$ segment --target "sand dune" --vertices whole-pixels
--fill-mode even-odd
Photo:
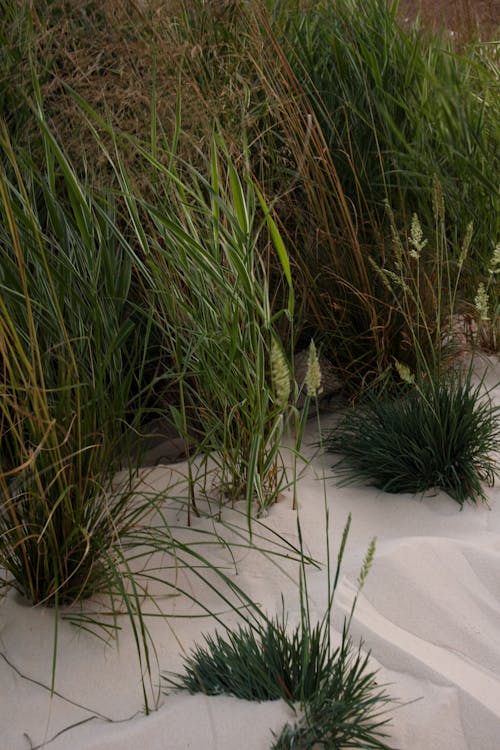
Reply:
[[[325,526],[322,467],[327,468],[327,500],[331,514],[331,540],[335,549],[349,511],[353,518],[336,605],[337,625],[350,609],[360,566],[372,535],[377,537],[377,556],[358,602],[351,630],[356,642],[362,638],[391,695],[396,699],[390,728],[391,744],[403,750],[498,750],[500,746],[500,493],[498,487],[488,491],[489,506],[459,508],[447,495],[429,493],[423,498],[407,495],[389,495],[364,486],[337,487],[330,471],[331,457],[315,458],[299,483],[300,515],[307,550],[320,561],[325,557]],[[3,750],[21,750],[44,747],[54,750],[235,750],[265,750],[282,725],[294,717],[284,702],[253,704],[232,698],[160,693],[158,709],[145,718],[134,640],[125,619],[118,650],[65,622],[60,622],[55,696],[49,694],[53,652],[53,612],[30,608],[11,590],[0,603],[0,745]],[[279,610],[282,593],[292,622],[298,616],[297,563],[281,560],[281,568],[255,550],[206,546],[202,549],[219,565],[224,565],[244,590],[270,612]],[[153,620],[149,626],[157,647],[159,670],[178,670],[181,664],[180,652],[214,626],[207,620],[195,619],[196,603],[180,598],[160,600],[162,609],[169,615],[187,615],[189,619]],[[273,529],[294,544],[297,540],[296,518],[288,494],[270,512],[258,531],[271,544]],[[325,605],[326,577],[325,569],[308,574],[312,611],[320,615]],[[216,607],[216,598],[186,572],[183,582],[199,600]],[[235,527],[216,526],[219,532],[235,540],[242,524],[242,514],[228,509],[224,520]],[[170,476],[169,468],[159,467],[144,475],[149,486],[164,487]],[[187,539],[198,539],[201,531],[214,529],[214,521],[198,518],[192,530],[176,530]],[[497,360],[487,373],[490,385],[497,381],[500,371]],[[183,518],[172,508],[172,517],[179,527]],[[225,613],[228,623],[235,616]]]

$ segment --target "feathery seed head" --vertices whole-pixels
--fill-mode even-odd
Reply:
[[[493,252],[490,262],[489,272],[490,276],[493,276],[500,273],[500,241],[496,246]]]
[[[376,549],[376,537],[373,537],[370,543],[366,554],[363,563],[358,579],[358,590],[360,591],[363,587],[373,562]]]
[[[415,375],[413,374],[408,366],[395,359],[395,367],[402,381],[408,384],[413,385],[415,382]]]
[[[426,247],[428,240],[423,238],[423,231],[417,214],[414,212],[412,219],[409,242],[412,248],[410,251],[410,255],[417,260],[420,258],[421,251]]]
[[[321,392],[321,370],[319,360],[314,342],[312,339],[309,347],[308,366],[305,381],[308,394],[314,398]]]
[[[432,198],[434,217],[436,221],[440,219],[443,223],[445,219],[445,208],[444,197],[441,183],[436,175],[433,175],[432,186]]]
[[[476,296],[474,302],[476,309],[480,316],[481,321],[489,321],[489,306],[488,295],[483,282],[481,282],[478,287]]]
[[[461,270],[468,254],[471,242],[473,231],[473,222],[470,222],[467,227],[460,254],[458,262],[459,270]]]
[[[275,393],[275,402],[280,409],[284,409],[288,403],[290,392],[290,375],[288,366],[282,349],[277,342],[273,339],[271,349],[271,370]]]

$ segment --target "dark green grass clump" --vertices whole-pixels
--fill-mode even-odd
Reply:
[[[347,662],[343,663],[344,653],[340,659],[335,670],[323,686],[304,706],[304,714],[298,722],[286,725],[273,745],[271,750],[309,750],[314,747],[324,750],[344,750],[344,748],[365,748],[365,750],[390,750],[385,741],[386,736],[384,728],[388,721],[385,714],[388,697],[375,683],[375,674],[366,670],[368,656],[364,657],[358,652],[352,652],[347,657]]]
[[[312,627],[309,622],[289,630],[284,617],[265,621],[254,626],[244,625],[223,635],[205,636],[205,646],[196,646],[186,658],[184,672],[166,680],[175,687],[210,695],[227,694],[243,699],[260,701],[282,699],[290,703],[301,702],[305,713],[296,724],[285,726],[273,746],[277,750],[312,747],[317,741],[324,748],[360,747],[386,749],[383,728],[389,720],[384,714],[389,698],[376,683],[375,674],[367,669],[369,659],[352,645],[347,626],[343,630],[341,644],[335,649],[331,648],[327,620]]]
[[[324,638],[322,625],[315,626],[306,636],[301,625],[288,633],[285,618],[277,618],[253,627],[249,625],[241,626],[223,636],[219,633],[204,636],[205,646],[197,645],[185,660],[185,671],[174,684],[192,692],[203,692],[208,695],[229,694],[242,699],[261,701],[283,699],[291,702],[310,698],[318,690],[326,675],[334,670],[337,652],[331,655]]]
[[[430,379],[411,389],[402,396],[380,400],[372,395],[360,408],[349,413],[337,428],[326,437],[326,445],[330,451],[344,455],[334,467],[349,480],[365,480],[388,493],[419,493],[434,488],[443,490],[462,506],[467,501],[474,503],[486,500],[483,483],[493,486],[498,470],[497,462],[491,453],[500,449],[500,436],[499,407],[495,407],[482,389],[482,384],[473,385],[470,372],[467,376],[453,375],[444,381]]]

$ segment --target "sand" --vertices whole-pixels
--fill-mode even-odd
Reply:
[[[500,492],[497,486],[487,491],[489,505],[460,507],[445,494],[390,495],[362,485],[338,487],[330,467],[332,456],[315,456],[298,484],[300,518],[307,550],[316,560],[325,561],[325,522],[323,472],[327,473],[326,488],[331,540],[334,552],[349,512],[353,520],[334,608],[337,628],[350,609],[359,570],[371,537],[377,536],[376,558],[358,603],[352,625],[352,637],[371,651],[371,662],[395,702],[390,712],[389,745],[402,750],[498,750],[500,744]],[[11,590],[0,600],[0,749],[21,750],[46,747],[55,750],[266,750],[284,723],[294,719],[292,710],[282,702],[251,703],[225,696],[213,697],[161,691],[159,672],[180,669],[182,652],[215,627],[211,620],[194,617],[201,612],[199,603],[218,610],[226,623],[236,618],[200,579],[178,568],[177,582],[193,596],[166,597],[163,586],[151,584],[151,593],[162,597],[155,601],[169,619],[155,617],[148,622],[158,655],[148,696],[157,709],[145,717],[138,661],[131,628],[123,616],[118,649],[65,621],[59,623],[55,695],[50,693],[55,618],[51,610],[30,607]],[[201,544],[199,549],[268,612],[280,611],[282,594],[292,624],[298,620],[297,561],[283,558],[279,561],[245,546],[229,548],[208,544],[203,532],[214,531],[233,543],[245,530],[243,507],[224,511],[224,525],[208,519],[196,519],[191,530],[185,528],[185,513],[166,500],[167,515],[177,538]],[[291,544],[297,544],[296,513],[286,492],[256,529],[256,545],[272,549],[277,532]],[[325,567],[308,573],[312,612],[321,617],[327,592]],[[184,464],[145,470],[143,487],[165,489]],[[499,360],[488,360],[488,385],[500,381]],[[149,560],[149,565],[171,565],[171,558]],[[315,441],[314,419],[309,427],[308,445]],[[151,601],[144,608],[158,614]],[[500,386],[492,392],[500,402]],[[325,427],[335,416],[322,418]],[[163,573],[172,581],[172,568]]]

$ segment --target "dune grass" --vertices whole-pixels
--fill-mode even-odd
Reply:
[[[273,744],[272,748],[306,748],[318,743],[333,750],[349,746],[388,750],[387,735],[389,696],[377,682],[376,673],[369,670],[369,655],[363,655],[361,646],[355,647],[349,635],[350,623],[355,609],[357,597],[365,582],[375,551],[375,540],[370,544],[358,580],[358,593],[353,602],[350,616],[345,619],[338,645],[332,632],[334,601],[351,522],[350,516],[343,531],[335,571],[328,568],[326,612],[314,623],[310,609],[306,569],[303,561],[299,565],[299,580],[300,622],[294,627],[289,626],[284,608],[281,616],[269,617],[257,607],[252,619],[235,628],[226,628],[224,634],[204,635],[204,645],[196,645],[184,658],[184,671],[178,674],[164,676],[166,687],[204,693],[208,695],[228,694],[242,699],[262,701],[282,699],[300,711],[298,723],[285,725]],[[330,565],[329,540],[329,512],[325,502],[328,565]],[[298,520],[298,532],[302,549],[302,534]]]
[[[392,211],[388,209],[394,248],[394,266],[381,268],[372,259],[372,265],[393,297],[394,308],[406,322],[409,333],[405,343],[412,356],[412,367],[394,357],[393,368],[400,385],[394,394],[381,383],[362,394],[359,403],[347,411],[339,425],[326,435],[325,442],[330,451],[343,455],[334,468],[345,481],[365,481],[387,492],[422,493],[436,488],[447,492],[462,507],[465,502],[476,503],[487,500],[483,482],[492,487],[500,470],[494,453],[498,450],[500,432],[499,409],[493,405],[481,382],[474,384],[473,359],[467,369],[456,355],[464,347],[463,334],[457,335],[457,297],[463,269],[469,256],[472,234],[472,223],[467,229],[457,262],[451,260],[446,228],[446,212],[442,188],[438,180],[433,180],[434,248],[425,236],[418,216],[414,214],[406,239],[396,228]],[[489,323],[487,292],[484,288],[483,313]],[[495,276],[496,265],[494,255],[490,264],[490,279]],[[424,254],[429,254],[434,265],[432,269],[425,263]]]
[[[348,625],[343,629],[339,647],[330,646],[329,623],[323,622],[311,627],[303,623],[291,629],[284,618],[260,621],[256,627],[242,626],[225,634],[205,635],[205,644],[194,648],[185,661],[185,671],[174,678],[167,678],[167,684],[193,692],[202,692],[209,695],[229,694],[242,699],[262,701],[279,699],[300,704],[303,714],[295,725],[286,725],[271,746],[277,749],[305,748],[319,742],[332,749],[354,746],[387,750],[388,696],[377,682],[375,673],[369,670],[369,657],[354,647],[348,633]]]
[[[469,379],[441,378],[448,360],[441,344],[460,304],[478,318],[478,341],[498,350],[499,110],[497,61],[491,45],[454,48],[449,41],[397,25],[397,3],[351,0],[283,4],[179,2],[171,6],[49,2],[36,5],[0,0],[3,15],[0,86],[0,564],[13,584],[34,603],[69,609],[101,592],[110,597],[112,618],[124,607],[135,633],[147,711],[154,653],[142,607],[150,584],[178,589],[161,570],[136,570],[149,554],[163,553],[196,572],[212,589],[214,573],[224,606],[257,613],[232,638],[233,651],[219,636],[206,643],[223,661],[249,659],[266,694],[304,700],[304,719],[284,730],[275,747],[335,746],[355,739],[336,734],[339,725],[357,728],[356,741],[385,748],[377,715],[365,725],[364,717],[385,700],[345,629],[339,649],[330,649],[329,625],[312,626],[303,594],[301,625],[289,630],[285,617],[265,618],[223,571],[214,569],[193,545],[179,543],[168,523],[161,495],[135,493],[138,471],[137,436],[151,417],[169,420],[184,441],[188,462],[188,523],[204,497],[203,511],[223,516],[223,504],[245,499],[247,532],[289,484],[280,450],[286,424],[295,424],[299,443],[305,417],[295,410],[293,351],[314,336],[354,394],[373,383],[391,384],[396,370],[417,375],[418,390],[364,407],[331,438],[332,448],[351,453],[355,474],[391,491],[420,491],[436,484],[462,503],[485,499],[481,480],[492,481],[497,471],[489,453],[499,446],[496,415]],[[205,651],[190,675],[205,689],[217,670]],[[271,678],[262,659],[262,643],[275,654],[279,680]],[[92,630],[100,624],[84,613],[73,618]],[[398,430],[405,435],[412,454],[401,450]],[[116,620],[105,631],[118,632]]]
[[[151,133],[154,154],[169,160],[152,125],[154,109],[170,141],[175,129],[176,87],[182,86],[184,116],[177,149],[180,156],[203,171],[210,151],[210,134],[215,122],[236,165],[247,162],[267,201],[276,209],[295,273],[300,302],[295,311],[295,335],[301,344],[314,336],[354,393],[364,383],[388,374],[393,357],[405,362],[408,331],[368,258],[383,266],[393,258],[391,232],[384,205],[390,203],[399,226],[408,226],[416,212],[430,241],[433,233],[432,184],[436,176],[442,186],[447,208],[450,258],[458,261],[460,241],[472,221],[473,229],[470,258],[462,273],[461,294],[472,305],[479,283],[486,282],[488,260],[498,240],[500,115],[497,92],[498,66],[492,42],[455,47],[452,40],[398,24],[398,4],[380,0],[294,3],[212,4],[194,0],[172,4],[167,11],[152,4],[133,9],[119,2],[99,12],[83,0],[70,9],[40,6],[30,28],[12,20],[4,34],[19,59],[37,57],[47,110],[75,159],[84,151],[96,179],[113,179],[106,159],[63,84],[67,83],[98,112],[107,114],[114,128],[143,139]],[[136,183],[144,190],[149,178],[144,175],[145,166],[129,143],[121,154]],[[279,266],[270,276],[271,296],[278,308],[286,306],[287,286],[282,290]],[[19,75],[12,75],[4,87],[9,100],[20,102]],[[20,90],[29,91],[29,69]],[[117,23],[108,24],[109,13],[114,13]],[[133,100],[143,102],[134,113]],[[96,44],[102,48],[96,64]]]
[[[446,202],[449,257],[457,265],[463,236],[472,221],[473,230],[470,254],[461,279],[461,295],[471,301],[498,237],[500,209],[498,148],[500,116],[493,63],[484,49],[469,48],[460,54],[443,39],[399,27],[396,20],[397,3],[344,1],[337,3],[313,3],[305,14],[300,7],[289,13],[284,24],[272,26],[265,16],[260,22],[269,38],[270,62],[263,72],[265,89],[283,106],[279,111],[290,152],[301,176],[293,199],[303,224],[290,226],[290,209],[283,220],[293,239],[291,258],[298,267],[298,283],[306,282],[297,294],[304,302],[303,324],[320,333],[324,350],[354,388],[387,372],[393,357],[412,365],[403,343],[412,333],[368,261],[371,257],[381,267],[394,265],[395,256],[390,225],[384,206],[389,202],[398,224],[410,226],[412,214],[418,213],[425,234],[434,242],[433,184],[438,179]],[[424,253],[421,266],[432,276],[433,255]],[[432,298],[426,298],[426,316],[432,319]],[[275,72],[275,57],[280,58],[280,73]]]
[[[4,130],[1,146],[5,160],[0,180],[2,225],[1,260],[2,275],[1,358],[2,381],[1,420],[1,483],[6,505],[2,513],[2,560],[34,603],[71,602],[99,588],[105,558],[121,531],[132,523],[137,511],[130,506],[130,486],[110,499],[113,474],[122,464],[128,424],[139,425],[145,392],[139,374],[148,355],[147,310],[141,322],[128,303],[131,266],[117,240],[115,226],[116,217],[112,203],[97,202],[78,179],[56,141],[42,123],[40,132],[46,149],[46,164],[37,168],[26,151],[16,156]]]
[[[297,530],[301,554],[298,569],[299,622],[294,626],[289,625],[283,597],[281,615],[269,617],[257,604],[236,628],[225,626],[223,635],[220,631],[204,635],[204,644],[194,646],[184,657],[184,670],[179,674],[163,674],[165,687],[212,695],[228,694],[246,700],[264,701],[282,699],[300,713],[298,723],[285,725],[273,744],[272,748],[306,748],[318,743],[333,750],[353,745],[388,750],[387,735],[389,696],[377,682],[376,673],[369,671],[369,654],[363,655],[361,645],[355,648],[349,635],[349,631],[358,596],[364,585],[374,558],[376,539],[371,540],[358,579],[358,589],[338,640],[333,632],[334,602],[351,523],[350,514],[340,540],[335,569],[331,565],[330,514],[326,492],[326,480],[323,475],[326,549],[326,607],[323,615],[315,621],[311,609],[300,517],[297,515]],[[305,409],[306,416],[311,402],[316,402],[317,418],[319,423],[318,400],[321,383],[321,373],[315,347],[311,344],[306,380],[307,390]]]
[[[140,379],[149,356],[148,335],[151,311],[145,308],[139,315],[129,301],[131,266],[116,228],[116,211],[112,201],[98,200],[76,174],[56,139],[40,118],[39,131],[46,155],[43,165],[33,163],[29,151],[14,150],[5,129],[1,133],[0,212],[1,217],[0,378],[0,564],[8,582],[31,602],[55,608],[52,687],[54,687],[57,657],[57,621],[64,608],[84,602],[89,596],[102,593],[112,602],[125,600],[138,649],[146,712],[151,705],[145,686],[153,653],[142,618],[138,591],[126,583],[132,580],[123,550],[134,529],[153,510],[154,497],[136,498],[137,467],[130,450],[131,429],[139,429],[150,386]],[[116,472],[125,466],[127,470],[117,479]]]
[[[164,333],[165,354],[181,384],[179,407],[173,406],[176,423],[196,454],[215,462],[217,475],[214,488],[220,502],[245,498],[250,512],[254,501],[261,512],[273,501],[286,481],[279,453],[288,403],[287,396],[277,392],[272,376],[273,345],[283,354],[275,323],[282,316],[293,317],[293,295],[286,251],[265,203],[259,204],[259,191],[246,175],[241,178],[230,159],[214,140],[212,150],[209,182],[201,173],[190,170],[189,177],[181,183],[175,171],[166,174],[165,193],[155,197],[155,204],[144,205],[146,216],[154,227],[157,238],[149,244],[146,260],[147,271],[154,279],[152,291],[158,324]],[[257,244],[259,236],[266,230],[283,273],[289,278],[289,305],[281,311],[271,309],[270,292],[265,266]]]
[[[288,254],[269,207],[245,166],[237,170],[221,137],[214,136],[209,160],[205,160],[205,173],[183,162],[175,151],[181,127],[181,99],[177,106],[177,123],[168,165],[163,164],[149,144],[134,140],[136,150],[147,166],[149,182],[143,193],[135,183],[121,156],[122,137],[80,99],[89,119],[107,130],[115,141],[115,152],[108,156],[119,185],[119,192],[131,231],[130,250],[142,290],[153,310],[162,363],[169,369],[172,385],[162,405],[186,444],[191,484],[196,474],[196,489],[220,504],[245,498],[250,520],[254,506],[260,513],[273,502],[287,481],[280,450],[292,388],[291,351],[286,352],[278,335],[278,325],[283,318],[285,327],[293,329],[294,295]],[[273,309],[266,260],[272,254],[288,290],[287,304],[281,309]]]
[[[401,218],[407,222],[416,210],[425,228],[432,227],[432,179],[437,178],[443,186],[450,224],[461,236],[471,220],[475,224],[474,253],[479,263],[487,258],[498,230],[497,215],[499,195],[496,177],[499,169],[497,147],[500,115],[496,101],[495,82],[481,53],[487,58],[488,47],[471,47],[460,54],[444,36],[432,36],[420,29],[401,29],[396,20],[398,2],[342,0],[334,5],[321,2],[315,3],[313,12],[289,16],[283,42],[291,44],[290,60],[309,97],[336,165],[343,188],[354,206],[363,231],[362,218],[376,217],[382,225],[384,200],[404,212]]]
[[[267,231],[281,257],[293,311],[293,294],[286,253],[267,206],[251,182],[242,183],[228,156],[214,147],[210,182],[194,172],[192,182],[183,184],[173,168],[164,170],[149,151],[142,151],[167,184],[152,203],[132,191],[117,154],[122,190],[100,195],[79,176],[47,124],[39,97],[34,108],[45,158],[39,166],[26,149],[12,147],[6,128],[2,133],[1,212],[1,295],[0,348],[1,359],[0,442],[0,564],[8,581],[31,602],[55,608],[53,687],[57,657],[57,620],[62,615],[105,638],[119,634],[118,612],[127,613],[138,651],[146,712],[157,702],[153,678],[155,653],[144,612],[150,584],[180,590],[164,572],[147,569],[149,558],[156,552],[172,557],[172,570],[191,566],[210,589],[214,571],[222,600],[230,608],[250,605],[224,571],[215,570],[196,548],[177,542],[162,508],[166,494],[138,491],[140,459],[136,438],[152,413],[171,419],[202,461],[203,482],[196,486],[199,493],[215,473],[221,500],[247,498],[247,520],[274,500],[285,479],[279,452],[291,375],[273,326],[264,266],[255,250],[254,231]],[[100,594],[109,599],[109,615],[86,614],[87,600]],[[278,544],[266,554],[296,554]],[[283,367],[279,386],[271,352]],[[216,457],[214,469],[207,469],[209,452]]]
[[[182,186],[174,171],[169,171],[170,191],[175,184],[179,211],[187,194],[198,203],[176,216],[170,203],[147,204],[131,193],[100,195],[82,181],[39,110],[37,116],[46,161],[37,166],[26,149],[14,149],[5,129],[1,137],[3,163],[0,179],[1,242],[0,391],[0,563],[3,578],[33,604],[52,607],[55,613],[52,688],[56,680],[58,618],[62,616],[107,640],[119,636],[119,614],[127,615],[137,647],[146,713],[156,705],[155,648],[149,634],[148,616],[163,616],[149,594],[151,588],[176,595],[183,590],[176,578],[184,567],[192,570],[208,591],[217,591],[223,606],[239,610],[253,606],[231,577],[211,564],[193,540],[189,545],[178,540],[165,511],[169,493],[180,508],[187,498],[176,485],[158,493],[143,489],[137,438],[152,413],[175,419],[180,432],[201,450],[219,452],[219,489],[226,499],[230,481],[234,498],[248,497],[247,521],[275,497],[282,481],[279,449],[288,397],[284,390],[289,374],[284,353],[279,349],[283,370],[279,388],[273,378],[271,351],[279,342],[273,331],[264,285],[265,270],[252,249],[251,225],[246,233],[241,225],[252,188],[248,182],[247,195],[231,162],[227,163],[228,186],[216,188],[215,150],[213,182]],[[204,406],[193,384],[200,377],[200,350],[221,379],[219,393],[199,379],[202,399],[233,399],[231,409],[204,414],[188,422]],[[133,246],[138,214],[127,228],[122,206],[140,206],[142,219],[158,222],[142,257]],[[219,230],[229,263],[220,269],[204,245]],[[273,233],[288,277],[287,257],[265,203],[261,203],[259,227]],[[268,556],[296,556],[298,552],[278,538],[261,551]],[[237,546],[260,547],[261,534],[240,529]],[[223,425],[235,415],[251,435],[225,434]],[[226,544],[219,533],[203,533],[198,544]],[[170,266],[163,266],[162,242],[170,237]],[[203,279],[202,268],[213,267],[212,287]],[[195,327],[199,310],[207,316],[205,327]],[[151,566],[155,552],[164,559],[160,570]],[[229,374],[234,389],[223,369],[231,356],[235,362]],[[165,405],[165,393],[186,398]],[[171,299],[180,302],[172,313],[166,305]],[[176,298],[172,280],[184,285]],[[198,601],[205,616],[218,616]],[[185,321],[185,340],[175,337]],[[96,598],[110,606],[89,606]],[[140,305],[136,298],[151,283]],[[245,402],[255,387],[254,400]]]
[[[462,507],[466,502],[475,503],[487,501],[483,483],[492,486],[500,471],[494,455],[500,448],[500,409],[492,405],[487,394],[482,392],[482,383],[474,384],[470,370],[468,374],[450,373],[445,379],[429,378],[414,385],[397,397],[381,398],[374,395],[353,411],[347,414],[341,424],[326,437],[326,444],[331,451],[342,454],[342,458],[335,465],[336,472],[351,481],[365,481],[384,491],[394,493],[422,493],[428,490],[438,489],[447,493]]]

